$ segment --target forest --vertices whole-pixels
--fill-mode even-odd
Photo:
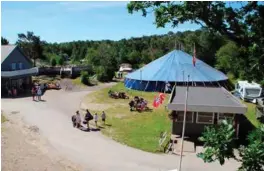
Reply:
[[[242,79],[253,80],[264,84],[264,48],[263,44],[264,16],[264,9],[263,5],[256,2],[247,3],[238,10],[230,7],[223,6],[224,2],[185,2],[182,4],[173,4],[173,2],[130,2],[127,7],[129,14],[141,10],[143,16],[147,15],[146,9],[153,7],[156,15],[156,23],[157,27],[162,27],[167,23],[172,23],[173,27],[190,20],[194,22],[202,25],[201,29],[195,31],[173,32],[169,32],[163,35],[157,35],[137,37],[133,37],[129,39],[122,39],[118,41],[106,40],[97,41],[89,40],[80,40],[71,42],[57,43],[48,43],[39,36],[29,31],[26,33],[19,33],[16,44],[22,48],[26,55],[30,57],[34,61],[39,61],[53,66],[58,65],[64,65],[66,60],[73,64],[87,64],[91,65],[94,73],[89,74],[97,74],[99,81],[108,81],[112,79],[115,71],[117,71],[121,63],[130,63],[136,69],[158,58],[175,49],[180,49],[192,55],[195,43],[197,58],[218,69],[225,73],[232,79]],[[178,14],[170,14],[175,17],[169,18],[165,14],[170,13],[171,8],[178,8]],[[8,44],[8,40],[2,37],[1,40],[2,44]],[[198,9],[205,9],[205,7],[211,10],[200,13]],[[193,12],[193,15],[188,15],[186,11]],[[219,16],[212,19],[213,14],[217,14]],[[229,26],[223,25],[226,22]],[[243,21],[240,19],[244,17]],[[194,8],[195,4],[197,8]]]

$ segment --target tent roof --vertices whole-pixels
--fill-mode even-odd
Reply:
[[[155,60],[141,68],[127,75],[126,78],[131,79],[147,81],[163,81],[176,82],[174,81],[183,82],[187,82],[187,75],[190,75],[190,82],[215,82],[224,80],[228,79],[226,75],[219,71],[213,68],[197,58],[196,62],[196,66],[194,68],[192,61],[192,56],[180,50],[174,50],[169,53]]]
[[[187,104],[187,111],[198,112],[207,112],[224,113],[228,113],[245,114],[247,110],[247,107],[243,104],[242,104],[238,98],[232,95],[232,94],[222,87],[189,87],[188,99]],[[176,95],[172,93],[172,101],[168,105],[168,109],[172,110],[183,111],[184,111],[185,105],[186,87],[182,87],[178,86],[177,88],[176,86]]]

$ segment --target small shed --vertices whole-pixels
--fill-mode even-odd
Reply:
[[[185,136],[199,136],[203,131],[205,127],[209,125],[218,124],[224,119],[230,119],[233,121],[237,137],[239,132],[239,115],[242,115],[246,113],[247,109],[246,105],[242,104],[238,98],[234,96],[223,87],[189,87],[187,106],[185,134]],[[187,87],[176,87],[172,92],[170,101],[168,105],[168,109],[173,111],[171,114],[173,119],[172,128],[172,134],[181,135],[182,131],[184,113],[185,105],[185,99]]]

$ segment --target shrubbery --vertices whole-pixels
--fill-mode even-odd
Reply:
[[[89,78],[89,75],[87,71],[81,71],[81,82],[86,85],[91,85]]]
[[[52,58],[50,62],[52,64],[50,65],[54,67],[55,66],[56,66],[57,63],[55,58]]]

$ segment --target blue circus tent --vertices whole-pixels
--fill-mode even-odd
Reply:
[[[125,78],[125,87],[137,90],[146,91],[163,91],[165,87],[166,82],[169,82],[170,84],[179,83],[186,83],[189,75],[190,75],[189,79],[189,83],[199,84],[211,84],[219,82],[228,80],[228,77],[221,72],[217,70],[200,60],[196,58],[196,64],[194,68],[192,61],[192,56],[183,51],[179,50],[173,50],[167,54],[155,60],[141,68],[129,74]]]

